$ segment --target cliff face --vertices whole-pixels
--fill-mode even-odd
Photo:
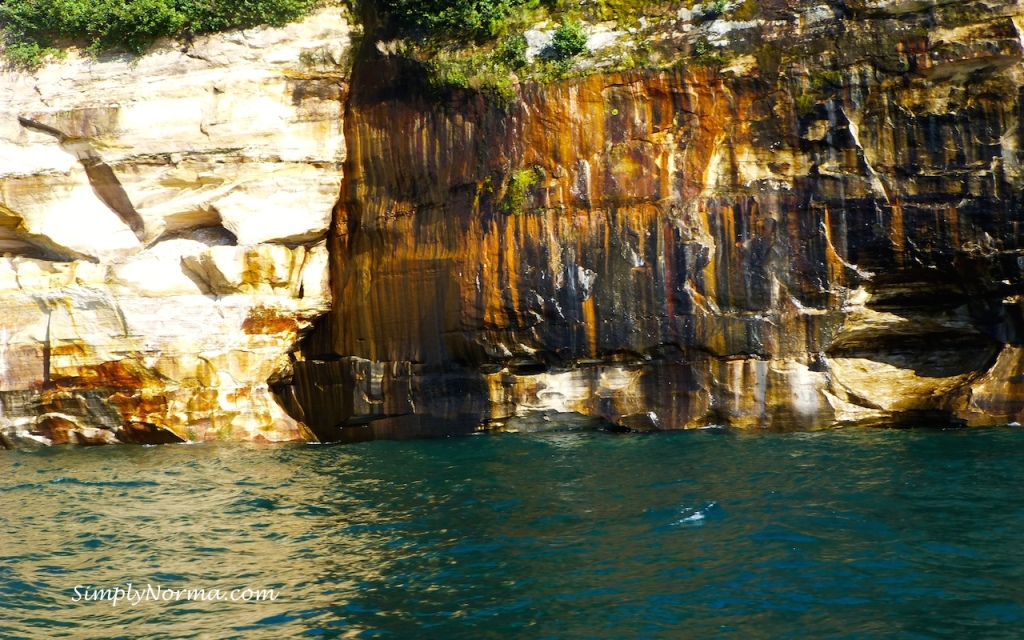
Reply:
[[[1024,88],[1021,9],[1013,3],[834,2],[748,1],[716,9],[661,6],[633,32],[621,25],[589,24],[593,54],[575,63],[581,77],[549,81],[524,80],[500,101],[469,89],[438,95],[423,86],[424,67],[369,33],[349,73],[350,27],[330,8],[299,24],[163,44],[138,60],[73,58],[33,74],[6,73],[0,80],[5,117],[0,129],[0,444],[158,442],[220,438],[266,441],[420,435],[607,421],[627,429],[671,429],[713,424],[784,429],[856,424],[995,424],[1021,420],[1024,409],[1024,247],[1020,246]],[[633,66],[612,60],[640,42],[647,62]],[[534,44],[551,35],[539,27],[527,40]]]
[[[655,51],[684,61],[666,68],[599,74],[547,84],[523,82],[510,105],[495,105],[469,90],[440,101],[411,91],[409,62],[367,45],[357,59],[344,123],[348,149],[342,192],[329,242],[334,309],[304,349],[292,383],[278,386],[288,409],[323,437],[349,439],[388,434],[535,427],[555,412],[602,418],[627,428],[664,429],[716,424],[811,429],[842,424],[994,424],[1019,420],[1024,407],[1022,328],[1021,150],[1024,146],[1021,9],[1014,3],[849,2],[820,5],[790,1],[758,3],[753,16],[698,18],[687,9],[648,28]],[[371,429],[342,428],[372,420]]]
[[[330,305],[325,237],[340,184],[345,149],[341,126],[350,31],[336,7],[279,30],[267,28],[162,44],[144,58],[93,59],[74,57],[32,73],[7,72],[0,77],[0,250],[0,442],[8,446],[30,443],[161,442],[218,438],[271,441],[305,439],[311,434],[283,411],[268,389],[268,380],[286,370],[297,339]]]

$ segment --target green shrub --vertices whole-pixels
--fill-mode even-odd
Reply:
[[[699,39],[693,46],[691,50],[691,61],[698,66],[706,66],[711,67],[723,64],[724,61],[721,53],[717,50],[704,39]]]
[[[37,67],[47,55],[55,51],[54,41],[84,43],[93,53],[122,47],[139,54],[159,36],[178,36],[187,31],[198,33],[237,28],[247,28],[263,24],[279,26],[300,18],[312,8],[315,0],[5,0],[0,6],[0,22],[7,45],[6,56],[10,63],[23,67]]]
[[[8,46],[5,52],[8,61],[14,66],[18,68],[26,68],[31,69],[40,66],[48,57],[56,55],[59,52],[53,48],[46,48],[42,47],[37,43],[29,43],[17,42]]]
[[[501,207],[505,212],[517,215],[521,213],[526,202],[530,190],[534,188],[540,181],[540,176],[537,168],[517,169],[511,175]]]
[[[564,21],[555,29],[551,46],[556,60],[567,60],[586,51],[587,37],[583,31],[583,25],[577,21],[572,22]]]
[[[811,74],[810,80],[811,90],[818,92],[841,88],[843,83],[843,76],[840,70],[820,70]]]
[[[451,59],[438,57],[431,60],[427,63],[428,77],[429,84],[436,93],[441,93],[455,89],[463,89],[468,87],[470,76],[465,72],[474,65],[474,60]]]
[[[708,20],[713,20],[723,15],[728,7],[728,3],[727,0],[714,0],[710,6],[705,5],[705,11],[703,17]]]
[[[425,64],[427,85],[433,98],[444,99],[456,91],[469,91],[481,93],[494,104],[503,108],[508,107],[517,98],[517,91],[508,68],[484,54],[460,58],[435,57]]]
[[[453,38],[475,38],[496,36],[506,20],[516,8],[526,4],[527,0],[377,0],[378,7],[389,23],[402,31],[416,31]]]
[[[186,19],[168,0],[135,0],[131,2],[118,3],[108,2],[102,7],[103,13],[98,20],[85,25],[93,37],[92,47],[97,50],[124,46],[135,53],[141,53],[157,37],[179,33],[185,27]]]
[[[300,19],[312,9],[316,0],[174,0],[184,14],[193,22],[192,29],[197,32],[209,32],[237,28],[248,28],[264,24],[275,26],[281,26]]]
[[[793,96],[796,109],[799,116],[803,117],[811,113],[817,105],[817,100],[813,95],[807,94],[797,94]]]
[[[520,69],[526,66],[528,61],[525,55],[528,45],[524,36],[520,35],[511,35],[504,40],[498,48],[496,54],[496,58],[500,63],[505,65],[512,69]]]

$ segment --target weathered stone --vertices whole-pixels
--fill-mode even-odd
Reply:
[[[602,418],[625,427],[670,429],[715,424],[784,429],[853,424],[994,424],[1018,419],[1024,409],[1021,389],[1022,193],[1022,21],[1018,4],[855,3],[843,10],[794,1],[753,5],[751,17],[697,18],[689,10],[650,29],[653,51],[699,52],[675,67],[601,74],[546,84],[525,81],[509,106],[470,91],[454,91],[443,101],[415,86],[416,63],[367,41],[353,72],[345,125],[350,151],[332,237],[334,309],[304,350],[285,404],[325,438],[367,421],[415,416],[502,427],[509,419],[571,414]]]
[[[502,429],[590,428],[653,430],[720,424],[751,428],[812,429],[840,425],[1001,424],[1024,417],[1024,247],[1021,243],[1024,131],[1024,19],[1018,4],[1003,0],[980,4],[878,0],[833,5],[789,0],[728,6],[726,12],[651,4],[641,26],[647,63],[616,73],[634,32],[611,23],[586,25],[592,53],[571,63],[581,78],[513,82],[514,100],[497,103],[472,90],[423,91],[424,67],[370,29],[348,75],[349,28],[333,7],[284,29],[259,29],[159,47],[133,63],[70,58],[35,74],[7,73],[0,81],[6,121],[0,123],[0,251],[0,431],[4,447],[56,442],[158,442],[222,437],[260,441],[428,436]],[[548,24],[527,32],[531,58],[551,36]],[[334,299],[334,307],[295,355],[289,352]]]
[[[327,6],[299,24],[194,38],[189,44],[163,42],[140,58],[99,60],[74,53],[33,73],[8,71],[0,76],[0,185],[0,319],[0,402],[5,446],[31,442],[94,444],[119,441],[145,443],[222,438],[262,441],[306,440],[311,434],[280,408],[266,382],[290,366],[288,354],[330,302],[324,238],[338,194],[345,151],[341,117],[348,66],[346,54],[352,32],[337,6]]]

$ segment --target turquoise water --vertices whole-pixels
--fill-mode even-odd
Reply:
[[[338,446],[189,445],[152,447],[66,448],[0,453],[0,638],[785,638],[1021,638],[1024,623],[1024,429],[962,431],[865,431],[748,435],[719,430],[649,435],[578,434],[506,435]],[[126,582],[165,588],[276,589],[275,602],[142,601],[136,606],[74,599],[73,587],[124,587]]]

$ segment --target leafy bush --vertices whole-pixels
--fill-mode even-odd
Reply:
[[[528,0],[378,0],[378,7],[394,27],[407,31],[422,31],[430,34],[456,38],[465,37],[471,38],[492,37],[498,35],[502,25],[515,9],[527,3]]]
[[[587,36],[584,34],[582,24],[577,21],[573,22],[563,21],[554,32],[551,46],[554,54],[555,59],[563,61],[580,54],[586,50]]]
[[[41,65],[44,60],[49,57],[57,54],[59,50],[52,48],[42,47],[37,43],[29,43],[19,42],[8,45],[5,54],[9,62],[16,67],[21,68],[35,68]]]
[[[810,94],[796,94],[793,96],[796,109],[799,116],[803,117],[811,113],[817,104],[816,98]]]
[[[311,9],[315,0],[5,0],[0,7],[0,25],[4,30],[7,43],[6,55],[9,62],[18,66],[37,67],[47,55],[54,52],[53,45],[55,41],[84,43],[94,52],[122,47],[139,54],[159,36],[178,36],[187,31],[194,33],[208,32],[234,28],[247,28],[263,24],[282,25],[300,18]]]
[[[512,172],[501,207],[505,212],[518,215],[522,212],[530,192],[540,182],[540,176],[536,168],[524,168]]]
[[[728,3],[727,0],[714,0],[709,4],[703,5],[703,14],[701,17],[705,20],[713,20],[723,15],[728,7]]]
[[[441,92],[468,87],[469,77],[467,73],[467,68],[471,70],[476,60],[466,60],[439,58],[435,58],[427,62],[428,80],[432,88],[436,91]]]
[[[315,4],[315,0],[172,0],[180,7],[182,12],[194,23],[191,28],[197,32],[210,32],[238,28],[248,28],[264,24],[275,26],[281,26],[299,19],[309,12]]]
[[[724,63],[724,59],[720,51],[717,50],[704,39],[700,39],[692,46],[691,53],[691,59],[693,63],[699,66],[716,66]]]
[[[843,78],[842,73],[838,70],[828,69],[830,70],[820,70],[811,74],[810,81],[812,90],[818,92],[842,88],[843,82]]]
[[[436,57],[425,63],[427,85],[434,98],[447,98],[452,92],[467,91],[479,92],[495,104],[504,108],[512,103],[516,97],[517,93],[508,69],[499,62],[484,54],[479,54],[471,57],[457,58]]]
[[[513,35],[506,38],[497,49],[496,56],[498,61],[512,69],[520,69],[526,66],[528,62],[525,54],[528,47],[528,43],[523,35]]]

